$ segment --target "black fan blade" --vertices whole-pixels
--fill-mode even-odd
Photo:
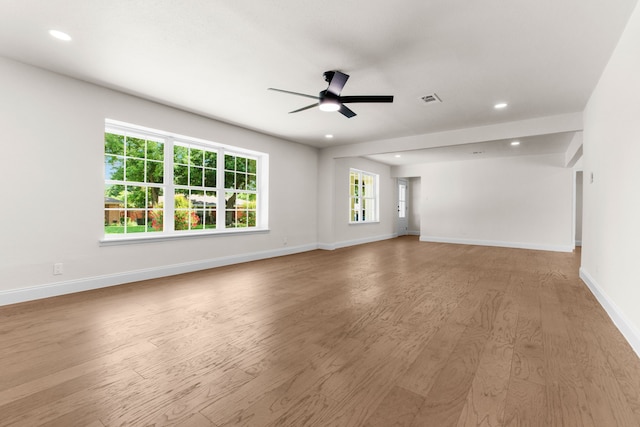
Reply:
[[[392,103],[395,96],[345,96],[343,97],[339,97],[339,101],[342,103]]]
[[[341,105],[339,111],[342,114],[346,117],[349,118],[356,116],[356,113],[344,105]]]
[[[272,88],[268,88],[268,90],[271,90],[289,94],[301,96],[314,99],[319,99],[319,97],[317,96],[310,95],[301,93],[284,90],[280,89]]]
[[[315,103],[305,107],[303,107],[299,109],[292,111],[288,112],[290,113],[288,114],[295,113],[306,110],[311,108],[316,107],[320,104],[319,103]]]
[[[337,96],[339,96],[349,77],[350,76],[345,74],[338,71],[325,72],[325,77],[329,76],[329,72],[334,74],[330,77],[329,84],[327,91]]]

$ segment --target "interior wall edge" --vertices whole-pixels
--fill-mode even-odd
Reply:
[[[317,248],[324,250],[333,250],[347,247],[352,246],[384,240],[398,237],[398,233],[393,233],[391,234],[387,234],[379,235],[356,239],[340,241],[333,243],[319,243]],[[364,224],[353,225],[356,226],[362,226],[366,224]]]
[[[537,250],[559,252],[572,252],[574,248],[568,245],[549,245],[533,243],[519,242],[502,241],[482,240],[466,239],[447,237],[428,236],[420,235],[420,241],[424,242],[445,243],[471,245],[484,246],[501,247],[519,249]]]
[[[305,252],[318,249],[318,244],[304,245],[223,257],[138,270],[93,277],[72,280],[29,287],[0,291],[0,306],[13,304],[64,295],[130,283],[139,281],[171,276],[230,265]]]
[[[618,329],[637,355],[640,357],[640,333],[629,319],[625,316],[623,312],[608,296],[597,282],[585,268],[580,267],[579,272],[580,277],[603,308]]]

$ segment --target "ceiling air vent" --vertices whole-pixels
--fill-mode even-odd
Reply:
[[[431,94],[428,94],[424,96],[421,97],[422,102],[426,104],[433,103],[441,103],[442,101],[435,92]]]

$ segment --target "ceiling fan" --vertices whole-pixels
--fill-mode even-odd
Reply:
[[[363,96],[339,96],[349,77],[350,76],[339,71],[325,71],[324,78],[328,83],[328,87],[316,96],[274,88],[267,88],[270,90],[316,99],[318,102],[290,112],[295,113],[309,109],[318,106],[321,111],[337,111],[349,118],[356,116],[356,113],[343,104],[350,103],[389,103],[393,102],[393,96],[379,96],[375,95]]]

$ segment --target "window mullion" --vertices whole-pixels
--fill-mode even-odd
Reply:
[[[361,223],[365,221],[365,219],[363,215],[365,199],[364,192],[364,174],[360,172],[358,175],[359,187],[359,215],[358,219]]]
[[[165,191],[164,212],[163,216],[164,220],[164,233],[171,234],[175,233],[174,220],[175,216],[174,208],[175,204],[174,201],[175,189],[173,173],[174,169],[174,158],[173,154],[174,148],[174,138],[167,138],[164,147],[164,177]]]
[[[217,194],[216,208],[217,212],[216,227],[217,230],[224,230],[226,227],[226,221],[225,180],[225,156],[226,152],[223,148],[219,148],[217,158],[217,168],[216,172]]]

